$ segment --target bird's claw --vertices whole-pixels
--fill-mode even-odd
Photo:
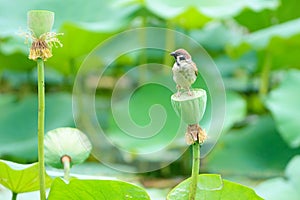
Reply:
[[[180,85],[177,84],[176,86],[177,90],[176,97],[179,97],[181,95],[180,90],[181,89]]]
[[[188,88],[188,94],[189,96],[193,96],[193,92],[189,89],[191,88]]]

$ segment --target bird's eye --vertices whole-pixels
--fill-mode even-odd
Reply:
[[[185,57],[184,56],[180,56],[179,59],[180,60],[185,60]]]

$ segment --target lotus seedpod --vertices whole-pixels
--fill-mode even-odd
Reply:
[[[177,115],[187,124],[198,124],[202,118],[204,114],[206,106],[207,98],[206,91],[202,89],[195,89],[191,90],[191,94],[190,95],[188,91],[182,92],[178,97],[177,94],[172,94],[171,99],[172,105]]]
[[[53,167],[63,169],[64,167],[62,160],[62,158],[66,156],[70,158],[70,166],[84,162],[88,157],[91,151],[92,146],[89,140],[86,135],[79,130],[75,128],[58,128],[48,132],[45,137],[44,143],[45,145],[45,163]]]
[[[34,60],[36,60],[40,58],[45,62],[48,58],[52,57],[52,48],[53,46],[58,47],[58,46],[62,47],[62,45],[57,36],[62,35],[61,33],[50,32],[53,26],[54,20],[54,13],[50,11],[42,10],[33,10],[28,12],[27,16],[27,20],[28,28],[30,32],[25,34],[26,40],[31,39],[32,43],[30,48],[29,59]]]
[[[54,22],[54,12],[49,11],[45,10],[32,10],[27,13],[27,23],[29,30],[33,33],[36,38],[38,38],[43,34],[49,32],[51,32]]]

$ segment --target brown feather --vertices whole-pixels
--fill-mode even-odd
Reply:
[[[191,56],[186,50],[182,49],[178,49],[174,52],[183,54],[186,58],[187,59],[191,59]]]
[[[187,60],[189,60],[192,65],[195,72],[195,75],[198,76],[198,69],[196,65],[192,60],[192,58],[190,54],[184,49],[180,48],[181,49],[178,49],[174,52],[184,55]]]
[[[195,63],[192,61],[191,63],[194,69],[196,77],[197,75],[198,77],[198,69]]]

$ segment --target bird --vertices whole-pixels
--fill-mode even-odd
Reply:
[[[190,89],[191,85],[196,81],[198,73],[198,69],[196,65],[192,60],[191,56],[186,50],[181,48],[174,51],[169,54],[175,58],[175,62],[172,68],[173,75],[173,79],[176,84],[177,91],[176,95],[178,98],[181,94],[180,91],[181,89],[185,89],[188,91],[188,95],[192,97],[192,93]]]

